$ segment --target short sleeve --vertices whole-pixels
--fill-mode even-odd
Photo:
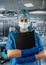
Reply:
[[[38,45],[40,50],[44,50],[45,48],[44,42],[41,36],[37,33],[36,34]]]
[[[14,43],[11,32],[8,36],[8,39],[6,45],[6,50],[10,50],[14,48]]]

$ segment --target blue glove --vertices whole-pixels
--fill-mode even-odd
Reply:
[[[34,55],[32,56],[24,57],[16,58],[16,63],[20,64],[23,63],[32,62],[36,61],[36,59]]]
[[[6,59],[7,58],[7,54],[4,52],[1,53],[3,58]]]
[[[39,47],[33,47],[33,48],[21,50],[22,57],[25,56],[29,55],[33,55],[39,53]]]

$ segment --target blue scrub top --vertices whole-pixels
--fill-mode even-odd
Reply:
[[[14,36],[15,34],[20,33],[18,30],[14,32],[11,32],[8,36],[8,38],[6,46],[6,50],[12,50],[16,48]],[[16,58],[10,58],[10,65],[41,65],[41,60],[36,61],[32,62],[25,63],[19,64],[16,63]],[[44,49],[44,44],[42,39],[39,34],[35,32],[34,34],[35,36],[35,42],[36,46],[39,46],[41,51],[42,50]],[[30,31],[31,31],[31,30],[30,29]]]

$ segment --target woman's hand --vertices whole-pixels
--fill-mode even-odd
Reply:
[[[44,50],[45,56],[46,58],[46,50]]]
[[[38,60],[42,59],[46,57],[46,50],[43,50],[41,51],[37,54],[35,55],[36,59],[37,60]]]

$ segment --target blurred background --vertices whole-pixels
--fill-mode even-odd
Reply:
[[[6,43],[7,43],[8,35],[11,31],[15,31],[16,29],[17,27],[18,29],[18,20],[19,12],[22,10],[26,10],[26,12],[28,12],[30,18],[31,26],[32,27],[34,28],[37,33],[39,33],[42,38],[43,38],[45,47],[46,49],[46,0],[0,0],[0,64],[3,65],[10,65],[9,60],[7,57],[7,55],[5,47]],[[42,59],[44,60],[40,60],[42,61],[42,65],[46,65],[46,59]]]

